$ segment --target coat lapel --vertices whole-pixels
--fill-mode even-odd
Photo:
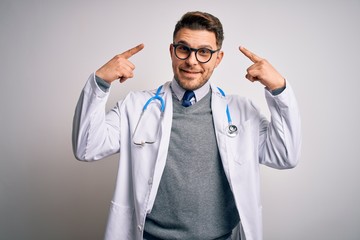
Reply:
[[[226,150],[227,146],[226,147],[227,141],[227,136],[225,133],[225,128],[227,127],[228,123],[226,112],[227,102],[226,97],[223,96],[215,85],[211,84],[212,94],[211,105],[212,109],[214,126],[217,140],[218,147],[222,162],[226,176],[230,181],[229,168],[229,161],[228,154]]]

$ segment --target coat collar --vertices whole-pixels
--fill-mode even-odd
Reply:
[[[227,97],[222,95],[221,91],[219,89],[215,84],[211,83],[210,82],[210,86],[212,93],[212,101],[211,105],[213,113],[215,129],[219,131],[223,132],[222,130],[228,125],[226,113],[227,101]],[[160,95],[162,95],[165,101],[165,112],[166,118],[168,118],[172,119],[172,103],[173,99],[172,98],[171,81],[169,81],[164,84],[160,92]]]

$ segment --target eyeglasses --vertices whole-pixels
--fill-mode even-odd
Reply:
[[[195,52],[195,56],[198,62],[203,63],[207,63],[212,57],[213,53],[217,52],[221,49],[213,50],[207,48],[203,48],[195,49],[197,48],[192,48],[184,44],[180,43],[177,44],[173,43],[173,44],[175,55],[178,59],[183,60],[188,59],[192,52]]]

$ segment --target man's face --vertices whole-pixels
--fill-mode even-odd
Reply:
[[[181,87],[187,90],[193,90],[197,89],[201,87],[208,81],[212,74],[214,70],[218,65],[221,61],[223,56],[223,52],[221,51],[214,53],[209,61],[205,63],[201,63],[196,59],[195,52],[191,52],[191,55],[187,59],[183,60],[178,59],[175,54],[174,47],[171,43],[170,48],[170,52],[172,61],[172,65],[175,79]],[[177,33],[174,39],[175,44],[181,43],[186,45],[189,47],[198,49],[199,48],[207,48],[211,50],[217,50],[216,39],[215,33],[205,30],[193,30],[186,28],[181,28]]]

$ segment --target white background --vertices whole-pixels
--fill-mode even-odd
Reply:
[[[223,49],[226,55],[211,79],[228,93],[236,93],[250,98],[268,115],[262,86],[248,82],[244,77],[246,69],[252,63],[238,52],[238,45],[243,45],[271,62],[291,83],[297,96],[301,111],[303,130],[303,146],[300,164],[294,170],[282,171],[262,167],[262,197],[264,208],[264,235],[266,240],[339,239],[354,240],[360,237],[359,139],[359,108],[360,1],[321,1],[214,1],[205,0],[159,1],[89,1],[1,0],[0,5],[0,67],[1,73],[0,160],[0,239],[32,239],[37,240],[102,239],[117,172],[118,155],[93,163],[84,163],[76,161],[72,154],[71,141],[72,118],[79,94],[89,75],[112,57],[140,43],[145,43],[145,49],[131,59],[136,66],[135,77],[124,84],[115,83],[112,88],[108,108],[131,90],[152,89],[172,78],[169,45],[172,41],[172,32],[177,20],[187,11],[198,10],[210,12],[222,21],[225,33]]]

